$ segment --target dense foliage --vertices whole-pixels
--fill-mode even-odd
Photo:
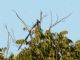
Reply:
[[[28,42],[29,46],[29,47],[24,49],[16,56],[16,60],[80,60],[80,42],[76,42],[75,45],[72,41],[71,39],[70,41],[70,39],[66,37],[66,35],[68,32],[67,31],[63,31],[59,33],[53,33],[49,30],[48,30],[43,34],[39,32],[41,31],[38,31],[36,37],[35,37],[31,40]]]

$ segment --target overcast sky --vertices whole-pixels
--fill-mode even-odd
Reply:
[[[63,22],[55,26],[52,30],[55,32],[59,32],[65,30],[66,30],[70,33],[68,33],[68,37],[74,41],[79,40],[80,38],[80,26],[79,28],[80,24],[80,7],[79,9],[80,4],[80,0],[0,0],[0,47],[2,47],[6,46],[7,38],[7,32],[5,28],[5,23],[8,27],[10,32],[11,31],[12,31],[13,29],[14,33],[16,39],[25,38],[27,34],[27,32],[25,32],[21,29],[24,27],[16,16],[16,14],[12,11],[14,10],[18,13],[21,18],[27,23],[25,24],[32,26],[36,20],[37,19],[39,18],[39,14],[42,9],[43,13],[47,15],[47,16],[42,23],[43,28],[44,27],[43,29],[47,29],[49,27],[50,21],[50,11],[52,11],[53,17],[53,23],[55,22],[57,17],[56,18],[56,13],[59,17],[60,18],[67,16],[70,12],[71,13],[73,14]],[[15,51],[18,49],[12,49],[11,52],[14,50]]]

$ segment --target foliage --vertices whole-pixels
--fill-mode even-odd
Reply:
[[[75,45],[75,46],[72,46],[74,45],[73,43],[71,39],[71,42],[70,39],[66,38],[68,37],[64,35],[69,32],[65,31],[63,31],[59,33],[55,34],[54,32],[55,35],[52,34],[54,33],[50,33],[52,32],[47,30],[43,35],[45,36],[42,38],[38,37],[40,38],[36,38],[39,36],[36,37],[36,35],[32,40],[28,41],[32,43],[27,44],[29,45],[29,47],[24,49],[15,57],[16,59],[17,60],[77,60],[75,59],[79,60],[80,58],[80,43],[79,42],[75,43]],[[41,39],[40,40],[40,41],[37,40]],[[33,42],[34,39],[35,42]],[[72,45],[69,44],[73,44],[73,45]]]
[[[18,45],[22,45],[18,48],[20,49],[23,44],[26,44],[28,46],[30,47],[27,47],[21,50],[21,52],[16,56],[13,54],[12,53],[9,57],[5,58],[4,59],[3,53],[0,53],[0,60],[80,60],[80,41],[79,41],[75,43],[73,43],[73,41],[69,39],[66,35],[67,33],[68,35],[68,31],[62,31],[59,33],[51,32],[51,30],[52,26],[53,26],[62,21],[63,21],[64,18],[61,18],[63,19],[56,22],[56,23],[51,26],[50,27],[49,29],[44,32],[43,33],[43,28],[42,30],[40,23],[41,25],[41,20],[36,22],[31,29],[30,31],[27,27],[28,32],[29,32],[28,36],[24,39],[20,39],[16,40],[16,44]],[[26,27],[26,24],[22,20],[18,15],[16,12],[17,17],[21,20],[23,24],[25,24]],[[42,19],[42,13],[41,11],[40,19]],[[29,41],[27,40],[30,35],[30,39],[32,40]],[[0,49],[0,52],[2,52],[2,49]],[[6,50],[5,48],[4,50]]]

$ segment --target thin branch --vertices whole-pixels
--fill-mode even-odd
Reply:
[[[5,25],[6,30],[11,38],[13,40],[14,40],[12,36],[7,27],[7,25]]]
[[[6,57],[7,57],[10,46],[9,39],[10,35],[10,31],[9,33],[8,29],[6,24],[5,27],[8,33],[8,36],[7,47]]]
[[[16,11],[13,11],[22,23],[26,28],[28,30],[29,32],[29,30],[25,22],[21,19]]]
[[[14,35],[14,31],[12,29],[11,32],[12,30],[12,34],[14,41],[13,42],[16,40]]]
[[[52,15],[52,11],[50,12],[51,16],[51,27],[52,25],[52,18],[53,20]]]
[[[44,15],[43,17],[43,12],[41,10],[40,15],[40,25],[43,19],[44,18],[48,15]]]
[[[51,20],[51,24],[50,25],[49,30],[52,28],[50,28],[52,25],[52,11],[50,11]]]
[[[11,29],[13,40],[12,39],[13,43],[16,43],[16,39],[14,33],[13,29],[12,31]],[[14,45],[17,47],[18,47],[16,44]]]
[[[70,14],[65,17],[64,17],[61,19],[56,21],[50,28],[54,27],[56,25],[66,19],[70,16],[71,16],[72,13],[70,13]]]
[[[56,22],[59,20],[59,17],[57,13],[56,14],[57,19]]]
[[[40,15],[40,22],[42,22],[42,16],[43,12],[41,10]]]

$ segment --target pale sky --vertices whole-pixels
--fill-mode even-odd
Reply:
[[[47,16],[44,20],[42,24],[43,28],[43,29],[47,29],[49,27],[50,21],[50,11],[52,11],[53,17],[53,23],[54,23],[57,17],[56,18],[56,13],[60,18],[66,16],[70,13],[72,13],[72,15],[63,22],[59,24],[52,29],[54,32],[59,32],[65,30],[66,30],[70,33],[68,33],[68,37],[74,41],[79,40],[80,38],[80,27],[79,29],[80,23],[80,7],[79,9],[80,4],[80,0],[0,0],[0,47],[4,47],[6,46],[7,38],[7,33],[5,28],[5,24],[7,25],[10,31],[13,30],[14,30],[14,34],[16,39],[25,38],[27,34],[27,32],[24,32],[22,29],[23,27],[21,23],[18,18],[17,18],[15,13],[13,11],[14,9],[17,13],[18,11],[19,16],[27,23],[25,24],[32,26],[32,25],[30,24],[35,23],[36,19],[39,18],[39,14],[41,10],[42,10],[44,14],[47,14]],[[13,47],[13,49],[11,51],[11,52],[14,51],[18,50]]]

